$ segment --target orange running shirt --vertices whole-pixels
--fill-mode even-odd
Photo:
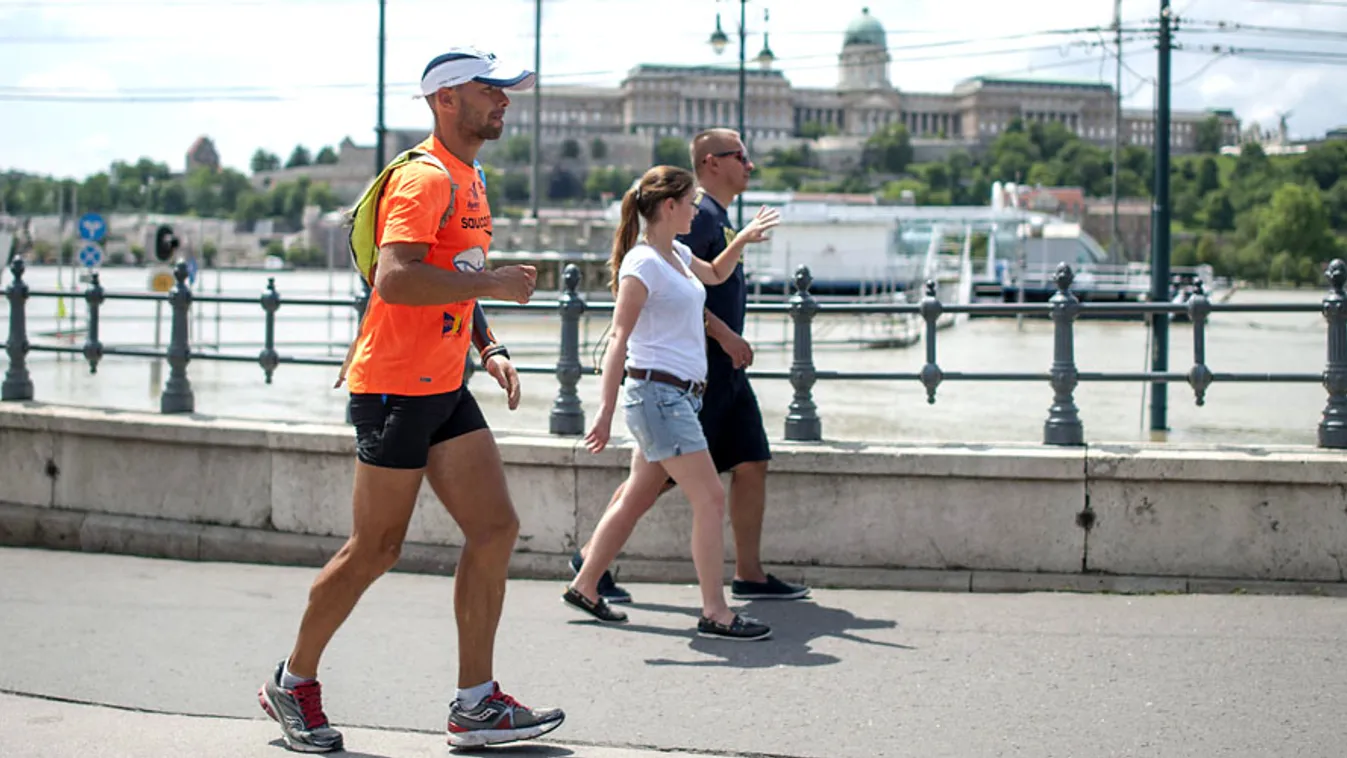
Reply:
[[[372,289],[361,332],[346,376],[350,392],[357,394],[431,395],[454,391],[461,387],[470,339],[475,299],[441,306],[414,306],[387,303]],[[397,242],[430,244],[425,263],[447,270],[484,271],[492,233],[492,222],[484,187],[477,171],[454,156],[432,136],[419,146],[439,159],[453,176],[454,191],[449,178],[438,167],[416,161],[399,168],[389,178],[376,215],[376,243],[380,246]],[[446,221],[445,215],[452,200],[453,209]]]

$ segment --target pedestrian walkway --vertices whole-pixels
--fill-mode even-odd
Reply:
[[[511,581],[498,648],[497,677],[527,704],[564,706],[569,718],[546,742],[493,751],[493,755],[643,758],[651,752],[822,758],[1031,756],[1298,757],[1340,758],[1347,731],[1340,709],[1347,696],[1347,599],[1309,597],[931,593],[815,590],[812,601],[741,606],[776,629],[769,642],[733,643],[695,637],[696,587],[632,584],[631,623],[620,627],[594,625],[560,603],[561,582]],[[0,549],[0,710],[0,756],[285,756],[277,730],[256,708],[256,687],[288,648],[314,569],[166,561],[108,555]],[[451,578],[393,573],[374,585],[329,649],[323,671],[326,708],[354,756],[445,755],[442,731],[455,678]],[[32,695],[116,708],[49,702]]]
[[[185,716],[141,712],[0,694],[0,754],[9,758],[29,757],[78,758],[109,758],[165,756],[229,756],[235,758],[285,758],[288,754],[273,724],[252,719]],[[358,728],[345,730],[345,738],[354,750],[333,754],[353,758],[443,758],[446,748],[436,734]],[[529,756],[546,758],[699,758],[691,753],[569,744],[538,743],[501,750],[459,751],[459,755]]]

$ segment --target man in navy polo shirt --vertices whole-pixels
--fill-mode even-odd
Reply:
[[[700,419],[717,471],[732,471],[728,508],[736,544],[736,569],[731,588],[734,599],[799,599],[809,595],[808,587],[787,583],[765,572],[761,564],[761,538],[764,520],[767,469],[771,454],[758,402],[745,372],[753,359],[753,349],[742,336],[747,304],[747,283],[742,262],[724,283],[706,287],[706,310],[708,377]],[[737,234],[726,208],[747,189],[753,165],[737,131],[726,129],[710,129],[695,136],[689,149],[699,185],[696,198],[698,209],[689,233],[678,238],[698,257],[711,262]],[[630,602],[631,595],[606,572],[597,590],[609,602]],[[577,573],[583,562],[582,550],[572,555],[571,566]],[[622,495],[623,487],[617,488],[609,507]]]

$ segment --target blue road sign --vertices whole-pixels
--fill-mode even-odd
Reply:
[[[88,268],[93,268],[100,265],[103,253],[101,246],[95,242],[90,242],[81,247],[78,253],[78,258],[82,265]]]
[[[186,261],[188,272],[188,279],[190,284],[195,284],[199,266],[195,257],[189,257]]]
[[[106,231],[106,223],[102,217],[96,213],[87,213],[80,218],[78,225],[79,234],[82,239],[94,241],[101,241],[105,235]]]

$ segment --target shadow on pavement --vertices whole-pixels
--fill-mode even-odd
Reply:
[[[660,658],[646,660],[647,664],[654,666],[765,668],[780,666],[810,667],[837,664],[841,658],[812,650],[812,643],[817,639],[830,637],[861,645],[899,650],[915,650],[912,646],[868,639],[855,633],[860,631],[896,629],[898,624],[895,620],[860,618],[847,609],[828,607],[807,601],[753,601],[742,607],[742,613],[772,625],[773,635],[769,641],[742,643],[696,637],[695,621],[699,614],[697,609],[653,603],[631,603],[633,610],[659,612],[687,617],[691,623],[682,628],[670,628],[632,623],[614,625],[612,629],[690,639],[689,649],[715,659],[685,661]]]
[[[473,756],[525,756],[531,758],[559,758],[575,755],[572,750],[552,745],[540,744],[518,744],[476,748],[456,748],[448,750],[450,755]]]
[[[449,748],[447,754],[461,756],[520,756],[526,758],[562,758],[575,755],[572,750],[558,746],[534,743],[471,748]],[[395,758],[392,756],[365,752],[339,751],[326,754],[339,758]],[[291,755],[283,740],[278,738],[268,743]]]

